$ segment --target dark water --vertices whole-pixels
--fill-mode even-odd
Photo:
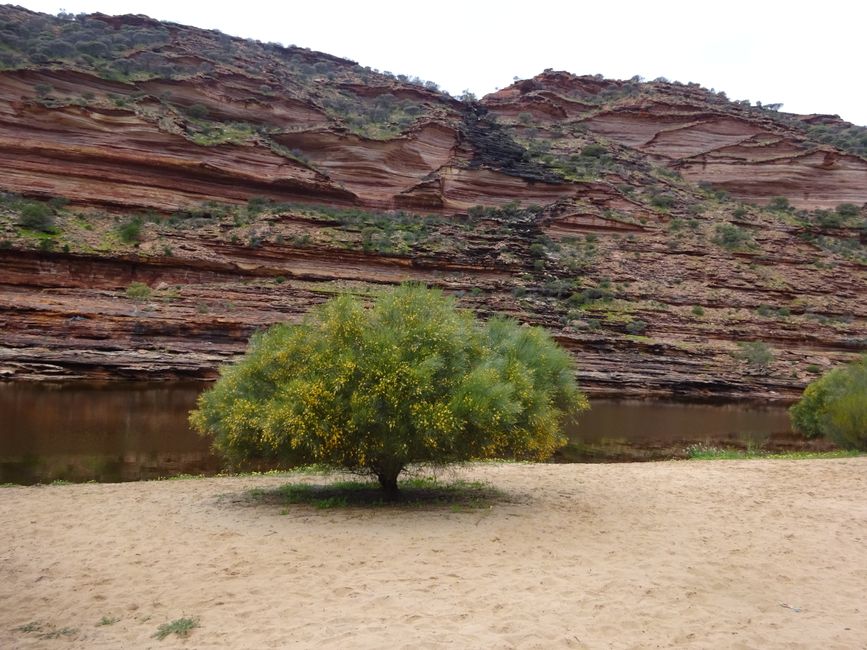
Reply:
[[[217,472],[221,462],[209,452],[209,444],[190,430],[186,418],[204,384],[198,383],[154,383],[134,384],[113,382],[100,384],[72,383],[56,385],[20,383],[0,383],[0,483],[29,483],[65,480],[129,481],[188,473]],[[568,432],[572,443],[559,460],[628,459],[670,457],[695,442],[747,444],[761,444],[772,438],[791,439],[785,407],[763,407],[746,404],[692,404],[663,402],[594,400],[591,412],[583,416],[578,427]]]
[[[807,442],[791,431],[787,407],[778,405],[766,406],[754,403],[693,403],[652,400],[592,400],[590,411],[582,415],[577,425],[567,426],[567,435],[571,443],[557,456],[557,460],[639,460],[678,457],[685,457],[687,447],[698,444],[737,448],[797,449],[807,446]]]
[[[209,443],[192,432],[187,423],[187,415],[203,387],[202,383],[119,383],[87,384],[75,382],[57,385],[22,383],[0,383],[0,482],[29,483],[62,480],[130,481],[186,473],[214,472],[220,468],[219,460],[209,453]]]

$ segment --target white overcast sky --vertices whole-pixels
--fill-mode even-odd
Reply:
[[[18,4],[42,12],[142,13],[160,19],[207,28],[215,28],[232,35],[301,46],[345,57],[377,69],[423,77],[456,94],[467,88],[480,96],[511,83],[514,76],[529,78],[547,68],[618,78],[640,75],[650,80],[659,76],[725,91],[731,99],[784,103],[783,110],[802,113],[832,113],[860,125],[867,125],[867,87],[863,85],[867,4],[861,0],[784,1],[730,0],[723,2],[664,0],[597,0],[593,2],[537,0],[486,2],[438,0],[423,2],[379,0],[337,1],[333,0],[201,2],[168,0],[18,0]]]

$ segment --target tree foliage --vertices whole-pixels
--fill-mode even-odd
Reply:
[[[222,370],[220,380],[199,398],[198,409],[191,414],[191,423],[200,432],[213,435],[215,448],[233,460],[268,457],[292,463],[322,463],[376,475],[385,491],[396,492],[398,475],[410,463],[439,463],[497,457],[544,459],[565,442],[560,430],[563,418],[588,408],[587,400],[576,385],[572,358],[541,328],[523,326],[512,320],[497,317],[483,324],[439,291],[408,283],[381,295],[370,308],[353,296],[342,295],[313,310],[300,324],[281,324],[253,337],[246,355]]]
[[[794,428],[808,437],[816,437],[827,436],[842,447],[867,450],[867,354],[847,366],[835,369],[808,385],[800,401],[790,408],[790,416]]]

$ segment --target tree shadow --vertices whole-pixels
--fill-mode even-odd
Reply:
[[[449,510],[455,512],[480,510],[508,500],[505,493],[484,482],[458,480],[443,482],[433,478],[409,478],[399,482],[399,490],[396,495],[388,496],[376,481],[340,481],[324,484],[290,483],[274,488],[256,488],[247,493],[249,500],[256,504],[284,506],[305,506],[317,509],[352,508],[413,508]]]

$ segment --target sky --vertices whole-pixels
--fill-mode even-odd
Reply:
[[[497,2],[442,0],[423,2],[380,0],[340,0],[200,2],[173,0],[17,0],[16,4],[47,13],[68,12],[141,13],[157,18],[265,41],[300,46],[348,58],[372,68],[434,81],[455,96],[466,89],[480,96],[511,84],[514,77],[529,78],[548,68],[582,74],[602,74],[609,78],[662,77],[725,91],[730,99],[782,103],[784,112],[837,114],[856,124],[867,125],[867,92],[862,84],[864,54],[863,43],[867,4],[853,0],[826,0],[822,2],[739,0],[711,3],[698,0],[606,1],[501,0]]]

